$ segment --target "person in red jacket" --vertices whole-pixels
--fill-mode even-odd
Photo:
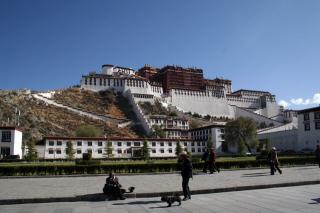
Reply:
[[[209,160],[209,169],[211,174],[216,171],[220,172],[220,169],[217,167],[215,161],[216,163],[216,156],[215,149],[213,148],[210,149]]]

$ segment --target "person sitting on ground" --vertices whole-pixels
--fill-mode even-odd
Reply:
[[[109,177],[107,178],[106,179],[106,183],[103,189],[103,192],[108,196],[110,200],[116,200],[120,199],[122,200],[126,199],[123,194],[124,194],[125,190],[120,188],[122,187],[118,180],[118,179],[113,173],[109,173]]]

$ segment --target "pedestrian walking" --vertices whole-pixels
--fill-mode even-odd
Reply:
[[[316,147],[315,154],[317,162],[319,166],[320,169],[320,145],[317,145]]]
[[[209,152],[207,148],[202,156],[202,161],[204,161],[203,172],[206,173],[207,173],[207,171],[209,164]]]
[[[216,165],[216,156],[215,149],[213,148],[210,149],[209,160],[209,169],[211,174],[214,174],[212,173],[216,171],[220,172],[220,170]]]
[[[270,167],[270,174],[273,175],[274,175],[274,173],[278,170],[279,173],[282,174],[282,170],[279,167],[279,163],[277,155],[277,152],[275,147],[271,147],[273,148],[269,151],[268,155],[268,159]]]
[[[182,184],[183,192],[184,196],[183,201],[185,201],[189,199],[191,199],[191,195],[189,187],[189,179],[193,177],[192,172],[193,169],[191,159],[190,161],[189,157],[186,152],[183,151],[180,155],[179,158],[179,162],[181,162],[181,166]]]

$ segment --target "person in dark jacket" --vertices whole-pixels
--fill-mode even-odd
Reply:
[[[108,194],[109,200],[117,200],[119,199],[124,200],[125,198],[123,194],[124,194],[125,190],[121,189],[122,186],[121,185],[118,180],[118,179],[113,173],[109,173],[109,177],[107,178],[106,179],[106,183],[103,189],[103,191],[107,196]]]
[[[202,161],[204,161],[204,165],[203,170],[204,173],[207,173],[207,171],[209,164],[209,152],[207,148],[206,150],[202,156]]]
[[[270,167],[270,174],[273,175],[274,175],[274,174],[277,169],[279,173],[282,174],[282,170],[279,167],[279,163],[277,155],[276,149],[277,148],[273,147],[272,148],[268,154],[268,159]]]
[[[320,169],[320,145],[317,145],[316,148],[315,153],[316,159],[318,163]]]
[[[189,179],[193,177],[192,172],[193,166],[192,168],[192,163],[188,156],[186,152],[182,152],[179,157],[179,162],[181,162],[181,169],[182,181],[182,185],[184,197],[183,201],[185,201],[192,198],[191,197],[189,186]]]
[[[220,172],[220,169],[217,167],[215,161],[216,163],[216,154],[214,148],[212,148],[210,149],[209,160],[209,169],[211,174],[216,171]]]

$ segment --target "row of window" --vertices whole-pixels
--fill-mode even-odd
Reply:
[[[102,86],[108,86],[106,85],[110,86],[111,84],[111,79],[104,79],[98,78],[99,82],[99,85]],[[85,85],[97,85],[97,78],[85,78]],[[113,79],[113,86],[118,86],[118,87],[123,85],[123,80]]]
[[[310,131],[311,127],[310,123],[304,123],[304,130],[306,131]],[[315,122],[315,129],[319,130],[320,128],[320,122]]]
[[[62,150],[60,149],[55,149],[57,150],[51,149],[49,149],[48,152],[48,154],[62,154]],[[130,154],[131,154],[132,150],[131,149],[125,150],[118,149],[115,151],[119,154],[125,153]],[[189,150],[193,153],[198,152],[205,152],[205,148],[200,148],[194,149],[196,148],[191,148],[191,150]],[[155,154],[156,153],[165,153],[165,149],[161,149],[157,150],[155,149],[151,149],[151,152]],[[103,150],[101,149],[99,149],[95,151],[97,154],[103,154]],[[76,154],[82,154],[82,150],[81,149],[77,149],[76,152]],[[173,149],[172,148],[168,148],[170,149],[167,149],[167,153],[173,153]],[[87,153],[92,153],[92,150],[90,149],[89,149],[85,151],[87,151]],[[66,150],[63,152],[66,153]],[[186,148],[185,150],[187,150]]]
[[[310,120],[310,116],[309,113],[305,113],[304,116],[304,121],[309,121]],[[314,112],[314,119],[320,119],[320,112]]]
[[[189,143],[191,146],[195,146],[196,143],[198,147],[199,146],[204,146],[207,144],[204,142],[184,142],[184,146],[187,147]],[[131,147],[132,143],[132,142],[117,142],[117,146],[119,147],[123,145],[124,144],[126,144],[126,146]],[[164,146],[166,142],[151,142],[151,146],[155,147],[157,143],[161,146]],[[133,142],[133,145],[136,147],[140,147],[141,146],[141,142]],[[98,141],[100,142],[96,142],[97,146],[98,146],[102,147],[103,143],[102,141]],[[62,141],[57,141],[56,144],[56,146],[62,146]],[[83,142],[81,141],[77,141],[77,146],[82,146]],[[93,142],[88,141],[87,144],[87,146],[93,146]],[[49,141],[49,146],[54,146],[54,141]],[[171,142],[167,142],[168,146],[173,146],[173,143]]]

